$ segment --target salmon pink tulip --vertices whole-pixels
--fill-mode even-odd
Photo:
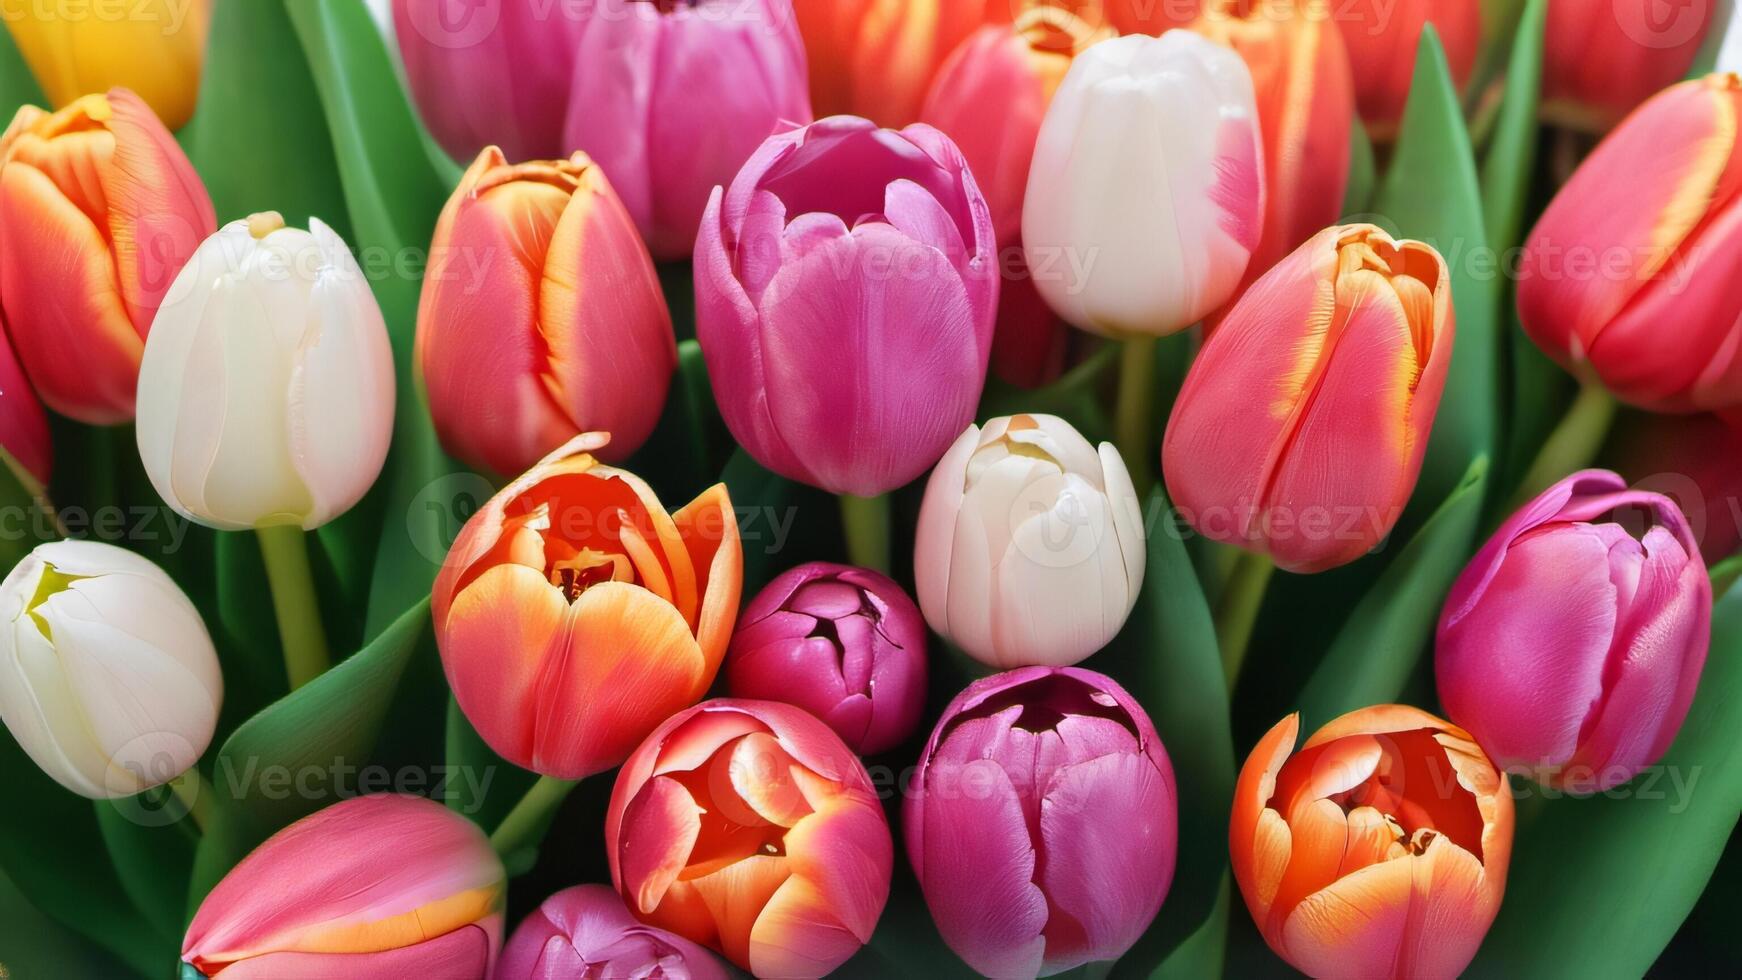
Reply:
[[[581,885],[565,889],[549,897],[515,929],[507,943],[495,973],[496,980],[587,980],[591,978],[671,978],[675,980],[728,980],[727,970],[707,950],[673,933],[641,924],[631,916],[616,893],[605,885]]]
[[[1607,129],[1648,98],[1685,77],[1716,17],[1716,8],[1706,4],[1661,4],[1655,0],[1550,0],[1544,39],[1542,79],[1545,116],[1572,126],[1599,131]]]
[[[1432,24],[1446,57],[1454,85],[1463,88],[1473,71],[1482,40],[1482,4],[1476,0],[1396,0],[1390,4],[1362,3],[1337,8],[1333,15],[1342,32],[1349,58],[1359,111],[1375,141],[1388,141],[1395,137],[1412,86],[1418,45],[1424,26]]]

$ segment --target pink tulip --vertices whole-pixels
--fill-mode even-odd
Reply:
[[[875,496],[912,481],[933,464],[972,418],[984,383],[999,287],[990,211],[960,152],[946,136],[922,124],[891,132],[856,117],[834,117],[769,138],[725,190],[715,189],[695,245],[697,331],[724,419],[736,439],[759,463],[780,474],[837,493]]]
[[[888,896],[893,848],[886,819],[863,765],[828,727],[800,709],[773,701],[711,700],[673,715],[647,738],[620,770],[606,816],[606,842],[613,883],[637,918],[717,950],[741,968],[763,977],[821,977],[839,966],[868,942]]]
[[[52,463],[52,450],[45,412],[33,389],[29,385],[9,341],[0,334],[0,460],[21,478],[27,476],[40,487],[49,481]]]
[[[948,944],[973,968],[991,977],[1028,977],[1056,973],[1093,961],[1117,959],[1135,943],[1156,915],[1170,886],[1176,858],[1177,798],[1171,762],[1144,710],[1117,684],[1100,674],[1077,668],[1029,667],[981,679],[962,692],[946,709],[922,756],[902,815],[907,852],[936,924]]]
[[[926,690],[926,626],[916,605],[896,583],[875,571],[815,561],[790,570],[766,586],[746,608],[725,664],[728,689],[732,697],[776,700],[804,708],[829,725],[856,753],[876,754],[893,748],[909,738],[919,723]]]
[[[1502,768],[1575,793],[1599,792],[1626,781],[1662,756],[1678,732],[1695,692],[1709,645],[1712,594],[1705,564],[1684,516],[1671,500],[1658,494],[1628,489],[1621,477],[1606,470],[1577,472],[1549,489],[1506,521],[1463,572],[1447,600],[1438,631],[1436,670],[1440,699],[1453,721],[1470,732]]]
[[[728,974],[711,953],[678,935],[639,923],[630,915],[615,892],[603,885],[579,885],[555,893],[517,927],[505,947],[495,975],[498,980],[583,980],[587,978],[673,978],[677,980],[727,980]]]
[[[208,894],[190,924],[182,945],[182,960],[206,976],[222,975],[227,980],[334,980],[359,977],[485,978],[500,944],[505,870],[480,829],[471,820],[421,796],[373,795],[343,801],[293,823],[256,848]]]
[[[803,124],[812,121],[805,56],[789,0],[693,0],[683,3],[651,3],[640,0],[595,0],[580,29],[565,138],[566,148],[586,151],[607,173],[656,258],[688,258],[694,246],[696,230],[713,187],[729,183],[747,159],[782,123]]]

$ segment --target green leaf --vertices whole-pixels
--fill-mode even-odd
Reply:
[[[1543,46],[1547,0],[1530,0],[1519,25],[1507,70],[1505,87],[1492,141],[1481,166],[1481,185],[1485,224],[1492,247],[1503,254],[1520,244],[1524,230],[1525,209],[1536,157]]]
[[[466,718],[457,703],[450,699],[447,716],[445,761],[449,769],[449,808],[472,819],[487,831],[492,831],[538,779],[538,775],[505,761],[491,749]]]
[[[161,963],[153,963],[149,972],[125,965],[98,946],[45,915],[34,906],[4,872],[0,872],[0,922],[5,922],[5,948],[0,950],[0,976],[23,978],[42,977],[103,977],[108,978],[162,976]]]
[[[709,375],[699,344],[691,338],[678,343],[678,362],[660,421],[647,441],[624,466],[647,481],[672,510],[715,483],[733,442],[715,407]]]
[[[0,576],[6,574],[37,545],[55,537],[51,516],[46,509],[41,488],[34,485],[36,481],[14,461],[10,454],[0,448],[0,514],[11,515],[8,519],[17,522],[0,529]]]
[[[1708,19],[1707,33],[1689,68],[1687,78],[1697,78],[1714,71],[1728,27],[1735,15],[1734,0],[1716,0],[1703,13]],[[1703,10],[1701,8],[1691,8],[1690,13]]]
[[[114,801],[96,801],[94,805],[101,834],[125,894],[159,934],[165,949],[178,949],[183,934],[182,905],[186,895],[198,833],[192,820],[185,816],[185,809],[166,786],[133,797]]]
[[[25,105],[47,106],[47,99],[13,41],[9,31],[0,31],[0,109],[5,115],[5,121],[9,123],[18,109]]]
[[[1302,731],[1311,732],[1332,719],[1360,707],[1397,701],[1432,637],[1444,599],[1469,557],[1480,522],[1489,466],[1485,455],[1471,464],[1460,483],[1387,568],[1385,575],[1362,597],[1301,694]]]
[[[841,539],[837,503],[834,496],[779,476],[761,466],[742,448],[735,451],[721,475],[738,518],[744,565],[743,595],[747,601],[776,575],[795,565],[814,560],[841,560],[838,543]]]
[[[1350,132],[1350,156],[1349,171],[1341,213],[1346,216],[1358,216],[1367,214],[1377,180],[1376,164],[1372,143],[1365,127],[1358,116],[1352,120]]]
[[[1585,799],[1565,797],[1523,802],[1541,807],[1532,820],[1521,820],[1502,907],[1469,975],[1534,977],[1645,976],[1700,897],[1742,813],[1742,589],[1732,588],[1714,609],[1711,648],[1695,700],[1679,734],[1662,761],[1623,786]]]
[[[1222,976],[1225,958],[1231,890],[1230,877],[1225,874],[1221,882],[1215,906],[1209,919],[1176,947],[1174,951],[1149,975],[1152,980],[1197,980],[1201,978]]]

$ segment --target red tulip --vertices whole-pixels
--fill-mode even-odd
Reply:
[[[1482,26],[1479,0],[1397,0],[1390,4],[1356,4],[1335,12],[1334,18],[1341,27],[1350,62],[1359,110],[1375,140],[1388,140],[1394,137],[1411,89],[1419,39],[1424,26],[1432,22],[1446,56],[1454,83],[1461,88],[1468,81],[1480,49]]]
[[[1542,76],[1544,115],[1563,123],[1599,131],[1609,128],[1650,96],[1685,77],[1714,19],[1715,7],[1704,3],[1664,3],[1660,0],[1550,0],[1544,38]]]

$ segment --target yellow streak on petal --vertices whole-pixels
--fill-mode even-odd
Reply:
[[[501,887],[491,886],[461,892],[398,915],[367,922],[344,921],[324,923],[296,934],[282,949],[291,951],[315,953],[356,953],[377,952],[404,948],[441,936],[487,917],[500,906]],[[240,959],[267,950],[246,953]]]

